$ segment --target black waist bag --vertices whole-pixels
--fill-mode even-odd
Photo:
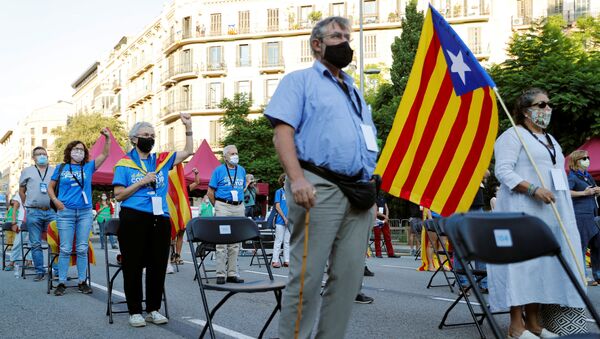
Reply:
[[[351,177],[339,174],[322,167],[319,167],[311,163],[303,161],[300,162],[301,167],[337,185],[347,198],[354,209],[365,210],[373,207],[376,201],[377,193],[377,186],[376,181],[368,181],[370,182],[359,181],[360,177]]]

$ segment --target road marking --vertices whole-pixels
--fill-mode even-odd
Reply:
[[[244,270],[244,272],[252,273],[257,274],[264,275],[268,275],[268,273],[264,272],[253,271],[249,270]],[[284,278],[288,278],[288,276],[287,275],[273,274],[271,275]]]
[[[102,285],[92,282],[91,281],[91,286],[97,288],[106,292],[108,292],[108,288]],[[123,292],[113,289],[111,293],[120,297],[125,298],[125,294]]]
[[[380,265],[378,266],[387,267],[396,268],[407,269],[415,271],[417,270],[417,267],[397,266],[399,265]]]
[[[254,338],[230,329],[217,325],[213,323],[213,326],[214,330],[234,338],[243,339],[256,339]],[[206,321],[199,319],[185,319],[190,322],[198,325],[203,326],[206,324]]]
[[[457,299],[452,299],[440,297],[431,297],[431,299],[442,301],[454,302]],[[472,305],[482,306],[479,303],[475,302],[471,302]],[[466,304],[466,301],[462,300],[458,302],[461,303]]]
[[[597,322],[593,319],[587,318],[586,317],[585,321],[593,323]]]

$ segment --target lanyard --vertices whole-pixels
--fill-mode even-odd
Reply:
[[[235,188],[235,183],[237,179],[237,172],[238,168],[236,165],[235,170],[233,182],[232,180],[229,171],[229,167],[226,165],[225,165],[227,172],[228,177],[232,188]]]
[[[357,107],[353,100],[351,98],[350,92],[347,84],[341,82],[336,79],[335,80],[335,81],[342,89],[346,95],[352,106],[355,112],[361,119],[362,121],[362,104],[360,98],[357,93],[354,87],[352,87],[352,90],[359,105],[359,107]]]
[[[83,165],[80,165],[81,172],[81,176],[82,182],[79,182],[78,178],[73,174],[72,168],[70,162],[69,165],[69,170],[71,174],[73,179],[75,180],[82,190],[84,187],[84,178]]]
[[[544,133],[545,136],[548,144],[546,144],[535,135],[527,126],[523,125],[524,128],[541,144],[545,147],[549,154],[552,161],[553,165],[556,165],[556,150],[548,134]]]
[[[46,166],[45,172],[43,177],[42,178],[41,172],[40,172],[38,167],[37,166],[36,164],[35,166],[37,171],[43,183],[48,172],[48,166]]]

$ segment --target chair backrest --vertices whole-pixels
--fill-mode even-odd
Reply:
[[[252,219],[245,217],[198,217],[190,220],[186,227],[188,234],[188,239],[194,242],[205,242],[217,244],[230,244],[242,242],[247,240],[258,239],[261,235],[258,227]]]
[[[120,219],[118,218],[112,218],[106,223],[105,230],[105,234],[106,236],[113,235],[117,235],[117,233],[119,229],[120,223]]]
[[[498,264],[516,263],[543,256],[560,254],[560,247],[549,227],[539,218],[523,213],[496,213],[472,212],[463,214],[458,214],[446,219],[442,226],[445,233],[449,236],[455,247],[459,247],[464,258],[470,260],[477,259],[487,263]]]
[[[433,232],[435,231],[434,224],[436,221],[436,219],[427,219],[425,220],[424,221],[424,225],[427,231]]]

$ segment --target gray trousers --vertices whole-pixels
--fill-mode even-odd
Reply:
[[[303,296],[299,338],[310,338],[318,312],[320,316],[316,334],[316,338],[343,338],[346,330],[354,300],[360,288],[364,265],[365,245],[369,236],[369,228],[374,219],[374,209],[359,211],[352,209],[347,199],[336,185],[308,171],[304,171],[305,178],[316,187],[316,204],[310,211],[308,249],[304,279]],[[288,219],[292,230],[289,280],[284,292],[279,327],[279,338],[293,338],[298,311],[301,269],[304,249],[304,226],[306,210],[295,203],[288,182],[286,186],[286,197],[288,204]],[[321,298],[320,296],[321,286],[325,267],[329,260],[327,281]]]
[[[216,251],[215,255],[216,259],[216,275],[219,277],[233,277],[237,276],[237,263],[240,244],[236,243],[237,244],[221,245],[216,245]],[[245,209],[243,204],[237,205],[231,205],[220,201],[215,201],[215,216],[244,216]]]

